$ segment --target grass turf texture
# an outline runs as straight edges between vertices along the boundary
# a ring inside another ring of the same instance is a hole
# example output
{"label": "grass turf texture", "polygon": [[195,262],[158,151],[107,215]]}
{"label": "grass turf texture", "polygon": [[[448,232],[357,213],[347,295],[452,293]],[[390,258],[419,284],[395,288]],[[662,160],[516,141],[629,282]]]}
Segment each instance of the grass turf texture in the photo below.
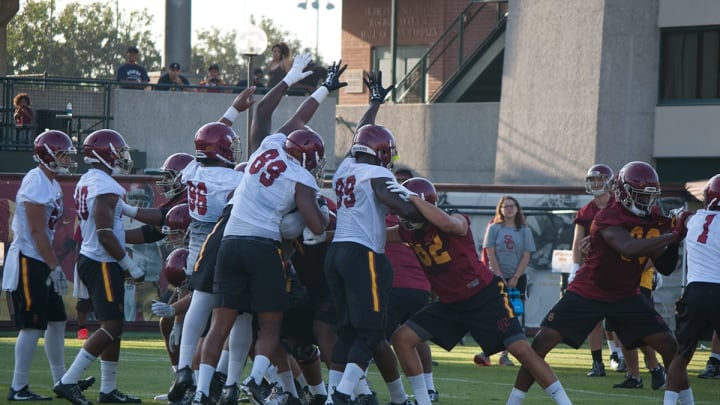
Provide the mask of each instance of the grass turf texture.
{"label": "grass turf texture", "polygon": [[[492,367],[479,367],[472,362],[473,355],[481,350],[474,343],[470,345],[458,346],[450,353],[433,345],[434,360],[440,363],[434,369],[435,384],[440,394],[440,405],[505,404],[510,391],[518,368],[497,366],[498,355],[492,356]],[[555,370],[574,404],[661,404],[664,390],[652,391],[650,387],[650,376],[647,370],[640,370],[645,389],[613,389],[612,385],[623,380],[623,374],[612,371],[609,367],[609,354],[604,349],[604,355],[608,372],[606,377],[589,378],[585,376],[591,365],[591,357],[586,347],[576,351],[562,344],[548,355],[548,361]],[[123,338],[120,364],[118,370],[118,388],[124,392],[141,397],[144,403],[160,403],[153,400],[154,396],[168,391],[172,377],[168,360],[163,346],[157,335],[148,333],[126,333]],[[698,351],[689,367],[690,378],[696,404],[720,404],[720,380],[701,380],[696,375],[703,370],[709,351]],[[14,353],[15,334],[7,332],[0,334],[0,403],[5,403],[12,376]],[[41,340],[33,360],[30,376],[31,389],[42,394],[54,396],[51,390],[51,377],[43,349]],[[375,366],[371,366],[369,376],[371,386],[377,391],[381,405],[389,401],[387,391]],[[533,385],[524,403],[529,405],[553,403],[539,386]],[[66,341],[66,365],[70,365],[83,342],[68,333]],[[99,360],[84,375],[94,375],[99,381],[85,393],[88,399],[96,403],[100,386]],[[55,400],[54,403],[68,403],[63,400]],[[409,386],[406,382],[405,387],[409,391]]]}

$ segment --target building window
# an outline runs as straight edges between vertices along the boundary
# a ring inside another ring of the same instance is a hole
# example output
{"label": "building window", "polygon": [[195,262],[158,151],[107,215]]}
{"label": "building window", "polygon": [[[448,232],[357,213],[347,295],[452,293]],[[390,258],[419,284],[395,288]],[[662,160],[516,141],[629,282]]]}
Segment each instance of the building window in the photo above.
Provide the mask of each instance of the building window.
{"label": "building window", "polygon": [[720,27],[694,27],[690,29],[666,29],[661,31],[661,78],[660,101],[682,100],[720,103]]}
{"label": "building window", "polygon": [[[403,79],[407,74],[420,60],[424,56],[428,49],[426,46],[398,46],[396,54],[396,67],[395,84]],[[388,77],[384,80],[388,85],[392,66],[392,56],[390,47],[377,47],[373,49],[373,58],[372,65],[374,70],[379,70],[384,72],[384,77]]]}

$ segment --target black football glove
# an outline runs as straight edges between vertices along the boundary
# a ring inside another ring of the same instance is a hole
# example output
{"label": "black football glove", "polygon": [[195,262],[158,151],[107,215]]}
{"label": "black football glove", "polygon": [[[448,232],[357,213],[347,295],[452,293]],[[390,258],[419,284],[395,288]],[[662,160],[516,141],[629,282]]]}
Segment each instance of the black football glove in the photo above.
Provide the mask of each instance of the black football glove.
{"label": "black football glove", "polygon": [[330,66],[328,70],[328,74],[326,80],[321,84],[331,92],[340,88],[347,86],[347,82],[340,82],[340,75],[344,72],[347,67],[347,64],[341,67],[342,60],[335,62]]}
{"label": "black football glove", "polygon": [[367,73],[366,78],[364,81],[370,92],[370,102],[377,102],[382,104],[384,102],[387,95],[394,88],[393,84],[386,88],[383,88],[382,83],[382,71],[372,72],[372,71]]}

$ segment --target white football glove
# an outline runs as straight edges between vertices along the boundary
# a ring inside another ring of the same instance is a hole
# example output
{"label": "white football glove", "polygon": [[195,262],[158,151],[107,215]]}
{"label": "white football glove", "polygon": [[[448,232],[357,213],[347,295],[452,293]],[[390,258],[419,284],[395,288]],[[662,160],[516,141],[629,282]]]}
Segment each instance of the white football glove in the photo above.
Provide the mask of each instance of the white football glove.
{"label": "white football glove", "polygon": [[315,234],[308,228],[303,229],[303,244],[308,245],[317,245],[326,242],[326,232],[324,231],[320,234]]}
{"label": "white football glove", "polygon": [[175,316],[175,309],[170,305],[166,303],[159,301],[153,301],[151,306],[151,310],[153,314],[160,317],[171,318]]}
{"label": "white football glove", "polygon": [[390,180],[386,182],[387,188],[390,191],[397,194],[404,201],[408,202],[411,196],[417,196],[417,194],[411,191],[396,181],[394,180]]}
{"label": "white football glove", "polygon": [[168,337],[168,344],[170,352],[174,353],[176,349],[174,348],[179,347],[181,340],[182,324],[175,323]]}
{"label": "white football glove", "polygon": [[55,292],[60,295],[64,295],[68,290],[67,279],[61,267],[62,266],[56,266],[49,274],[45,285],[49,287],[52,282],[52,284]]}
{"label": "white football glove", "polygon": [[127,255],[123,259],[118,262],[122,269],[129,274],[132,279],[132,281],[138,283],[144,281],[145,274],[143,270]]}
{"label": "white football glove", "polygon": [[283,79],[284,82],[290,87],[302,80],[313,74],[312,70],[305,72],[302,71],[308,64],[312,59],[310,53],[305,53],[298,55],[294,58],[292,66]]}

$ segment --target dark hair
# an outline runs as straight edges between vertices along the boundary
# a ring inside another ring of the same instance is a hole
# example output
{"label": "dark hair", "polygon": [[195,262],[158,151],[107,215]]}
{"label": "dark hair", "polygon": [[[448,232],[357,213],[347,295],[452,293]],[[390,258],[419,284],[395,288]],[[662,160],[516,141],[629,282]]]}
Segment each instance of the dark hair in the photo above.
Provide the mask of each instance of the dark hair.
{"label": "dark hair", "polygon": [[21,100],[25,99],[27,101],[27,105],[30,106],[31,105],[31,101],[29,95],[26,93],[19,93],[14,97],[13,102],[14,106],[18,106]]}
{"label": "dark hair", "polygon": [[510,196],[502,196],[497,204],[495,216],[492,222],[495,223],[504,223],[504,217],[501,211],[503,204],[506,200],[510,200],[514,202],[517,208],[517,211],[514,220],[515,226],[518,230],[526,223],[524,214],[522,209],[518,201],[514,197]]}
{"label": "dark hair", "polygon": [[280,51],[281,58],[288,58],[290,54],[290,50],[287,44],[283,42],[279,42],[281,43],[277,43],[272,46],[271,50],[277,47]]}

